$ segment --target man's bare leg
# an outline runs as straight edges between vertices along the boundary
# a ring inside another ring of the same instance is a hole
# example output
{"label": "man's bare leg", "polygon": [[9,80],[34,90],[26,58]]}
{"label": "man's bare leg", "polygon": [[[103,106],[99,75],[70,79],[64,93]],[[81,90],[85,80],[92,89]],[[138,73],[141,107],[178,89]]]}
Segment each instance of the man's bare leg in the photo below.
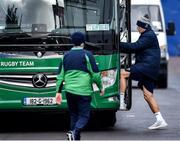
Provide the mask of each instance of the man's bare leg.
{"label": "man's bare leg", "polygon": [[126,110],[126,106],[124,100],[125,93],[127,86],[127,82],[126,81],[128,80],[125,80],[129,77],[130,73],[131,72],[125,71],[123,68],[121,71],[120,87],[120,92],[121,90],[120,97],[120,109],[122,110]]}
{"label": "man's bare leg", "polygon": [[150,92],[143,86],[143,90],[144,98],[147,102],[150,108],[153,113],[156,113],[160,111],[159,108],[158,104],[154,97],[152,93]]}
{"label": "man's bare leg", "polygon": [[155,115],[156,119],[156,121],[153,125],[148,128],[150,129],[157,129],[166,127],[167,125],[166,121],[164,119],[161,114],[158,104],[153,95],[153,93],[149,92],[143,85],[143,90],[144,98],[147,102],[151,110]]}

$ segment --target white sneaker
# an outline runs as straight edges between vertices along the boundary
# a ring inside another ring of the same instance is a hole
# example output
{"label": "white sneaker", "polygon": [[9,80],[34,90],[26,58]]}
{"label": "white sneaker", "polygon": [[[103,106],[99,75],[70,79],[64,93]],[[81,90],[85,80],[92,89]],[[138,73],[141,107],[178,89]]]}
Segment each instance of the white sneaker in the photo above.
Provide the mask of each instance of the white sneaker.
{"label": "white sneaker", "polygon": [[66,133],[67,137],[67,140],[70,141],[75,141],[73,132],[71,131],[70,131]]}
{"label": "white sneaker", "polygon": [[120,102],[120,110],[126,110],[126,104],[124,102]]}
{"label": "white sneaker", "polygon": [[162,129],[168,126],[168,125],[165,120],[161,120],[163,121],[157,121],[152,125],[149,127],[148,128],[148,129],[153,130],[158,129]]}

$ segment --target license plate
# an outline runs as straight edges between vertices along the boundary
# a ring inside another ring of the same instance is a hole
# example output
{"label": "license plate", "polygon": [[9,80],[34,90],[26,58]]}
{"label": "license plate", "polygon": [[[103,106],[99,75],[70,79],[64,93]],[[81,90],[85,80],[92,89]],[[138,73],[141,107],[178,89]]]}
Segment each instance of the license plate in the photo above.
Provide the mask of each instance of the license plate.
{"label": "license plate", "polygon": [[41,105],[39,106],[44,105],[55,105],[56,104],[56,100],[55,97],[27,97],[29,98],[24,98],[24,105],[34,106],[37,105]]}

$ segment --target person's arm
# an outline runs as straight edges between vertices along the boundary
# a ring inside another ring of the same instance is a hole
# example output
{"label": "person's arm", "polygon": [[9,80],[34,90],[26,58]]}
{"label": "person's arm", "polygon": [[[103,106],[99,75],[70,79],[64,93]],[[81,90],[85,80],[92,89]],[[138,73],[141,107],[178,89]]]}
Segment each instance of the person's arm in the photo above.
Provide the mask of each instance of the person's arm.
{"label": "person's arm", "polygon": [[63,84],[64,78],[64,68],[62,64],[63,64],[63,61],[62,61],[59,67],[59,75],[58,73],[56,80],[57,78],[56,85],[56,102],[57,104],[61,104],[62,100],[62,97],[61,92]]}
{"label": "person's arm", "polygon": [[149,36],[143,36],[136,41],[137,42],[132,43],[128,43],[120,42],[120,48],[121,52],[128,53],[135,53],[139,51],[143,50],[149,47],[150,47],[151,43],[151,37]]}
{"label": "person's arm", "polygon": [[103,94],[104,96],[104,90],[102,84],[101,78],[101,74],[100,73],[97,65],[95,59],[91,53],[86,54],[88,55],[89,61],[89,65],[88,63],[89,66],[88,67],[91,71],[91,75],[93,82],[95,82],[100,90],[102,96]]}

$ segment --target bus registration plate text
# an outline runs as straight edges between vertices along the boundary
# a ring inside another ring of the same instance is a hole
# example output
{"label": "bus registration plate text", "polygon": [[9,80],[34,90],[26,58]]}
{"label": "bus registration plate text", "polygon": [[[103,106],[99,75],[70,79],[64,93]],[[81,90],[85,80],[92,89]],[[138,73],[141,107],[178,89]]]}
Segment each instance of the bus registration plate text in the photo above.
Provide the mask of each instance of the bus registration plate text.
{"label": "bus registration plate text", "polygon": [[29,98],[24,98],[24,105],[30,106],[34,106],[39,105],[39,106],[44,105],[55,105],[56,104],[56,100],[55,97],[33,97]]}

